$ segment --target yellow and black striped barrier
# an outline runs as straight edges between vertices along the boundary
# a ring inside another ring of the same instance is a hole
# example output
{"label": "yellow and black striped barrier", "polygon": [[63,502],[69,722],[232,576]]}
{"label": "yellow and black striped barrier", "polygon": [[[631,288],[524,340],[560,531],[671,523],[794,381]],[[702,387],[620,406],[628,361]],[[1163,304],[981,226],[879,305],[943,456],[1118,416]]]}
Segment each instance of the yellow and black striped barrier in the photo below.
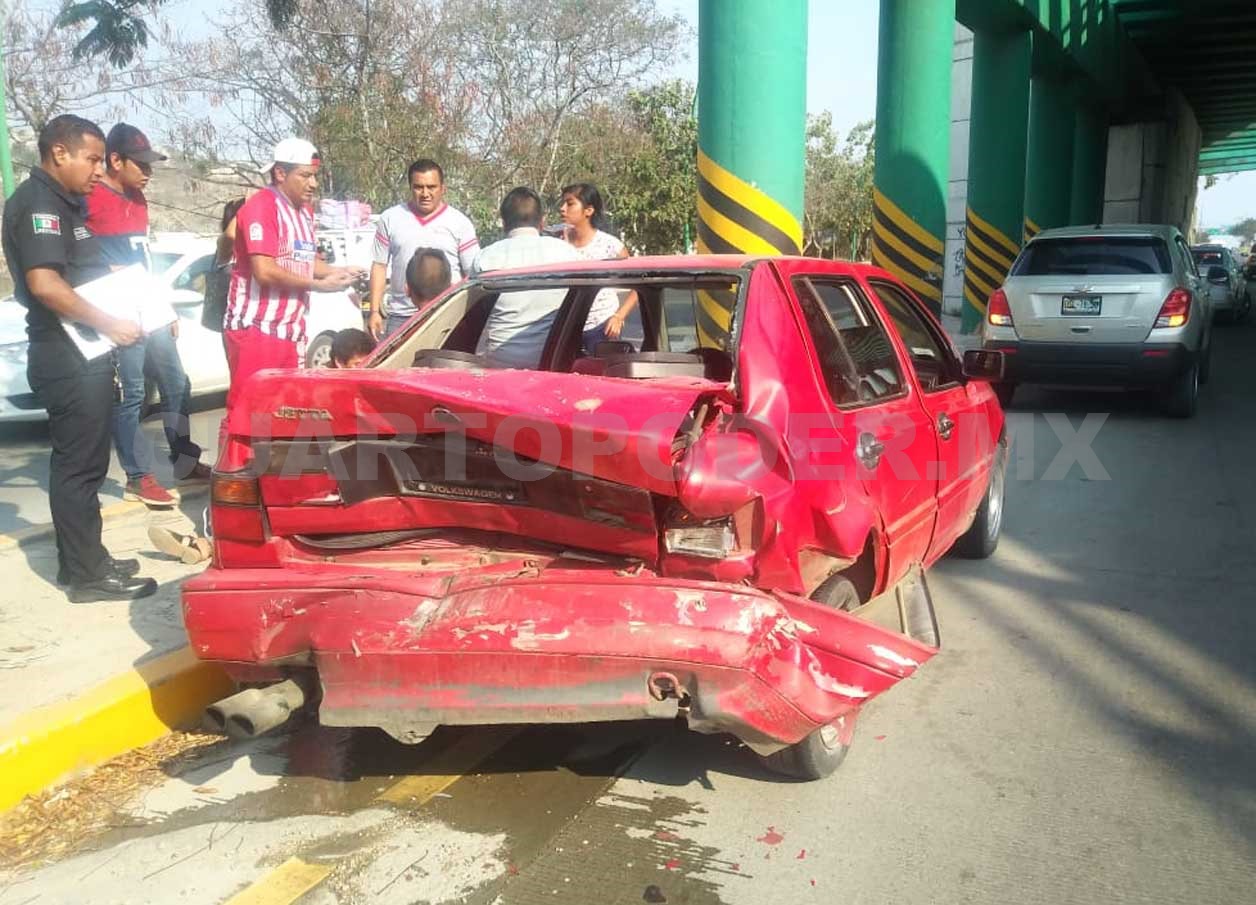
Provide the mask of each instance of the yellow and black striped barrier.
{"label": "yellow and black striped barrier", "polygon": [[1042,230],[1032,218],[1026,216],[1024,221],[1023,238],[1022,245],[1026,244],[1036,236]]}
{"label": "yellow and black striped barrier", "polygon": [[944,244],[942,239],[930,233],[912,219],[879,190],[874,190],[872,263],[892,273],[924,299],[937,311],[941,309]]}
{"label": "yellow and black striped barrier", "polygon": [[1003,282],[1019,252],[1019,245],[968,207],[966,221],[964,295],[967,302],[984,316],[990,296]]}
{"label": "yellow and black striped barrier", "polygon": [[[701,253],[776,256],[800,254],[803,240],[801,224],[786,208],[764,193],[725,169],[700,150],[698,154],[698,222],[697,249]],[[737,296],[731,291],[701,291],[699,295],[698,330],[703,343],[725,346],[729,332]]]}

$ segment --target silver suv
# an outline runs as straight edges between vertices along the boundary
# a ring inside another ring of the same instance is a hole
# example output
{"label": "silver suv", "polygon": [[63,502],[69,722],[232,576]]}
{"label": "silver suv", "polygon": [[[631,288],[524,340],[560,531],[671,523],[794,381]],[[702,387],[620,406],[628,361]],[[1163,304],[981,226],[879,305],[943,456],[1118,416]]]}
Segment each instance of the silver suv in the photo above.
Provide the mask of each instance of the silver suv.
{"label": "silver suv", "polygon": [[1168,412],[1181,418],[1194,415],[1199,385],[1207,382],[1210,362],[1212,312],[1210,299],[1189,248],[1178,228],[1166,225],[1106,225],[1043,230],[1021,250],[1002,286],[991,295],[983,330],[983,348],[1005,352],[1005,378],[997,388],[1005,406],[1021,382],[1082,387],[1102,386],[1153,389],[1159,393]]}

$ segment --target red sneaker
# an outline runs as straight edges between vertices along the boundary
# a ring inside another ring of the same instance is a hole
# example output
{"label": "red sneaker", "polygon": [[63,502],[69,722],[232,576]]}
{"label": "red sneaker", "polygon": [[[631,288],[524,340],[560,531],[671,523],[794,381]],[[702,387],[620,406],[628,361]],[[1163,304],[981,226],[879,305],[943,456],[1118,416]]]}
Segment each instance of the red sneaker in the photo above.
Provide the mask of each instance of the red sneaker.
{"label": "red sneaker", "polygon": [[160,485],[151,474],[144,476],[137,481],[128,481],[125,487],[123,497],[124,501],[140,501],[150,508],[173,508],[178,501],[178,496]]}

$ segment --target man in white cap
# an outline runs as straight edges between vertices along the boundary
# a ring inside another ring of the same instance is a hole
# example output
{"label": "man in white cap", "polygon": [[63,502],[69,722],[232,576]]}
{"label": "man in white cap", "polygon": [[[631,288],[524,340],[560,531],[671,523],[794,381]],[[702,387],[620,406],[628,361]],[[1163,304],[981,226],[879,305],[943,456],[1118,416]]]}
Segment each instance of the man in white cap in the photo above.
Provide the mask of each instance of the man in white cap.
{"label": "man in white cap", "polygon": [[228,294],[224,334],[231,380],[226,401],[228,418],[247,378],[257,371],[270,368],[297,368],[298,350],[305,337],[305,321],[311,291],[338,291],[348,286],[361,272],[351,268],[331,267],[317,260],[314,218],[312,208],[320,164],[318,152],[310,142],[292,137],[276,145],[273,162],[263,171],[270,174],[270,186],[252,196],[237,213],[235,257]]}

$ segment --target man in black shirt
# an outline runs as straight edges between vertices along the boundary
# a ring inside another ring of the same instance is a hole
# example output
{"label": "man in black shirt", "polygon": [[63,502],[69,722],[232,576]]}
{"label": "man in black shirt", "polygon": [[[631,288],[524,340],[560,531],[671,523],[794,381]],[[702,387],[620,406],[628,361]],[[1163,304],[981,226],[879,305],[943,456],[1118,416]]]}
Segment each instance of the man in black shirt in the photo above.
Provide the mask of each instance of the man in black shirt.
{"label": "man in black shirt", "polygon": [[105,335],[118,346],[130,345],[142,337],[138,324],[115,318],[87,302],[73,289],[109,272],[85,220],[84,199],[103,175],[104,135],[96,125],[77,116],[61,115],[50,121],[39,133],[40,164],[4,205],[2,230],[3,246],[18,300],[27,308],[28,378],[32,390],[48,412],[52,450],[49,495],[58,548],[58,582],[69,586],[68,595],[72,602],[139,598],[155,593],[156,583],[150,578],[137,578],[138,560],[113,560],[102,545],[98,492],[109,465],[111,412],[114,396],[114,365],[111,353],[87,361],[64,330],[62,318]]}

